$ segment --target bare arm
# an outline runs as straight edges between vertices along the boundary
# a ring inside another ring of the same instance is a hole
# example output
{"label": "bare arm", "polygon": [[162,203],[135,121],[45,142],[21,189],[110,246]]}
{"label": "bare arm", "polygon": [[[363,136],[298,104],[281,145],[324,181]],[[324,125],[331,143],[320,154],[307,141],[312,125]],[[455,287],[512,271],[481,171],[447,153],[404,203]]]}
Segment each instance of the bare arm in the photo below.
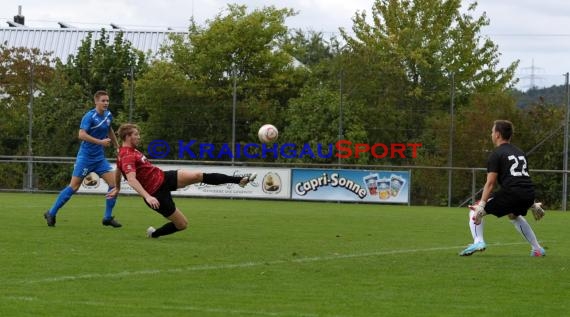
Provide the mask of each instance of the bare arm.
{"label": "bare arm", "polygon": [[118,152],[120,147],[115,133],[114,134],[114,129],[113,131],[112,127],[109,127],[109,130],[108,135],[111,140],[111,141],[113,145],[117,151]]}
{"label": "bare arm", "polygon": [[78,138],[83,141],[84,141],[107,147],[111,144],[111,139],[107,138],[102,140],[95,138],[88,134],[85,130],[81,129],[80,129],[78,134]]}
{"label": "bare arm", "polygon": [[143,187],[140,183],[136,177],[136,172],[132,172],[125,175],[129,184],[139,195],[143,197],[148,204],[154,209],[159,209],[160,205],[157,199],[149,194]]}
{"label": "bare arm", "polygon": [[488,200],[490,196],[497,181],[498,175],[498,173],[494,172],[489,172],[487,175],[487,179],[483,189],[483,192],[481,198],[481,200],[485,205]]}

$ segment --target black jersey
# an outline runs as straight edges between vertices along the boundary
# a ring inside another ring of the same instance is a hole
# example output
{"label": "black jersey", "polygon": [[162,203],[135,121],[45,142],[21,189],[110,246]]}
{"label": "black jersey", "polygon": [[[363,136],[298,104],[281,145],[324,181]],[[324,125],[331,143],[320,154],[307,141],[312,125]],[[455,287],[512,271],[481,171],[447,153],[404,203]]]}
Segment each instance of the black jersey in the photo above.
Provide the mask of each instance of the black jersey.
{"label": "black jersey", "polygon": [[524,152],[515,146],[509,143],[504,143],[497,147],[489,157],[487,165],[487,172],[493,172],[498,173],[498,182],[502,189],[509,192],[514,192],[518,191],[527,192],[534,192],[534,186],[531,180],[528,170],[529,168],[527,159]]}

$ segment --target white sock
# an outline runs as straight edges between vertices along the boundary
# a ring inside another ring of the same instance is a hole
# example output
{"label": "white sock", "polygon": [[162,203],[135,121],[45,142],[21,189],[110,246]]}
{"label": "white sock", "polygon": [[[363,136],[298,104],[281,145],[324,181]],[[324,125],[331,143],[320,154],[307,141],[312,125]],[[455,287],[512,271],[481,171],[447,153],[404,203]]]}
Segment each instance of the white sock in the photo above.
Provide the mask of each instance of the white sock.
{"label": "white sock", "polygon": [[541,248],[540,244],[539,244],[535,235],[532,229],[528,223],[525,218],[519,215],[518,217],[512,220],[510,220],[512,224],[513,224],[518,232],[531,244],[532,248],[536,250]]}
{"label": "white sock", "polygon": [[471,233],[473,238],[474,244],[480,242],[484,242],[483,230],[484,228],[484,218],[479,225],[475,225],[473,219],[475,212],[472,210],[470,210],[469,215],[469,225]]}

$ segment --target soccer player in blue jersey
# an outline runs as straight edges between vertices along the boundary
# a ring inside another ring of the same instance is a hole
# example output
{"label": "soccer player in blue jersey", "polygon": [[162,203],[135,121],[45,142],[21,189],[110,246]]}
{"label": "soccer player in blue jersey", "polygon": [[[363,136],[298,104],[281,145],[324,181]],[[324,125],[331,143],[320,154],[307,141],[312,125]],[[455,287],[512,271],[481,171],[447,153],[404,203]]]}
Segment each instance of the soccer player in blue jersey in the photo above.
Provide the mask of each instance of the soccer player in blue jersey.
{"label": "soccer player in blue jersey", "polygon": [[[95,108],[87,112],[83,117],[80,126],[78,137],[81,141],[80,148],[77,155],[73,172],[69,185],[61,191],[52,207],[43,214],[48,226],[53,227],[56,223],[56,216],[59,210],[71,197],[79,188],[83,180],[90,172],[94,172],[104,179],[109,186],[108,192],[111,192],[115,186],[115,173],[105,157],[104,148],[113,145],[118,151],[119,147],[116,136],[112,128],[111,123],[113,118],[111,113],[108,109],[109,105],[109,97],[106,91],[97,91],[94,96]],[[121,224],[116,221],[112,215],[112,211],[116,201],[116,196],[106,196],[106,208],[102,222],[103,226],[121,227]]]}

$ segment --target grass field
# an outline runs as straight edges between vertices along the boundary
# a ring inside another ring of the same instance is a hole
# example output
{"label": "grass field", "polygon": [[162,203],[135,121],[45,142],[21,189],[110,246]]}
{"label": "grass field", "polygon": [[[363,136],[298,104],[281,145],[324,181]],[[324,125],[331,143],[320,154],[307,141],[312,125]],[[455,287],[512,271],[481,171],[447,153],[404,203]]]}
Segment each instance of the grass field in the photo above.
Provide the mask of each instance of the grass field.
{"label": "grass field", "polygon": [[101,226],[103,196],[76,195],[58,214],[57,227],[48,229],[42,215],[55,199],[55,194],[0,193],[0,271],[0,316],[279,316],[568,316],[570,312],[570,213],[550,212],[538,223],[527,217],[548,252],[545,258],[529,258],[530,248],[507,219],[486,218],[487,252],[461,258],[457,254],[471,239],[467,223],[466,209],[450,208],[342,204],[332,203],[176,198],[177,204],[189,218],[190,226],[188,230],[157,239],[147,239],[144,232],[149,225],[157,227],[164,223],[163,218],[146,207],[140,197],[120,196],[114,212],[124,227],[117,229]]}

